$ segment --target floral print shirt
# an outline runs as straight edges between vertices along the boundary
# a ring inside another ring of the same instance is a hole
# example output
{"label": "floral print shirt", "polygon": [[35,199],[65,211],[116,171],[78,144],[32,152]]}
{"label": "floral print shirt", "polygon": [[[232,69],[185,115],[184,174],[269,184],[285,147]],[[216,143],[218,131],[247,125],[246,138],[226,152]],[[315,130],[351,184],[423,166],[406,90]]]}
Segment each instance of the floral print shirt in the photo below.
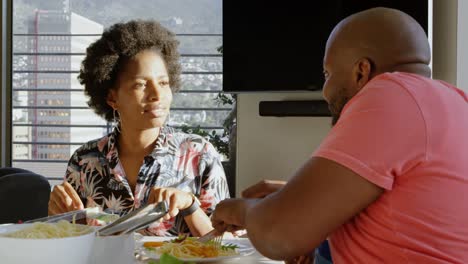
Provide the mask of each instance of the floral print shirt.
{"label": "floral print shirt", "polygon": [[[165,127],[160,130],[155,147],[151,154],[145,157],[142,165],[139,171],[135,191],[131,190],[119,158],[117,145],[118,131],[114,129],[112,133],[99,139],[88,142],[75,151],[68,163],[65,178],[75,189],[86,207],[98,207],[119,212],[127,213],[146,204],[152,187],[170,187],[193,193],[198,198],[205,213],[209,216],[220,201],[229,197],[229,192],[224,172],[219,155],[212,145],[201,136],[179,132],[169,127]],[[146,235],[172,236],[184,233],[191,233],[182,216],[179,215],[167,221],[156,222],[148,227],[145,231]]]}

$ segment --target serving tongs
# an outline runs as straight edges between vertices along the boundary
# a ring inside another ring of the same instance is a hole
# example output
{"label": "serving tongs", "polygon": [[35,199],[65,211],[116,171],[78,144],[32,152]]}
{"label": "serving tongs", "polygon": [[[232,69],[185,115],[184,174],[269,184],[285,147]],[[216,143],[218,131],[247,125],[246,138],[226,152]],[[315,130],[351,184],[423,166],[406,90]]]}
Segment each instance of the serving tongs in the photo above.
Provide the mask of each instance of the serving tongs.
{"label": "serving tongs", "polygon": [[52,223],[59,222],[57,221],[64,220],[70,222],[77,221],[83,219],[85,219],[88,215],[97,213],[100,210],[96,207],[91,207],[93,208],[87,208],[83,209],[64,213],[50,216],[33,219],[26,221],[22,222],[25,223],[33,223],[37,222]]}
{"label": "serving tongs", "polygon": [[121,217],[115,221],[108,225],[98,230],[97,233],[100,236],[120,235],[129,233],[143,229],[150,225],[152,223],[158,220],[168,213],[169,206],[167,201],[163,201],[156,204],[151,203],[133,211]]}

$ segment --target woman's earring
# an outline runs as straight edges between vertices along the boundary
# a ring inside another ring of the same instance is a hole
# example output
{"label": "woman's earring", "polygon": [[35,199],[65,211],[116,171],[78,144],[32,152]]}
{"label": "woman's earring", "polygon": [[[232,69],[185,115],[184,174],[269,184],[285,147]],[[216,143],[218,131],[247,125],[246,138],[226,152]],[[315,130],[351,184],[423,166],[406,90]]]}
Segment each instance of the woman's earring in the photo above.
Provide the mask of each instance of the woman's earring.
{"label": "woman's earring", "polygon": [[119,132],[120,132],[120,128],[121,124],[120,114],[118,113],[117,109],[113,109],[113,125],[115,129]]}

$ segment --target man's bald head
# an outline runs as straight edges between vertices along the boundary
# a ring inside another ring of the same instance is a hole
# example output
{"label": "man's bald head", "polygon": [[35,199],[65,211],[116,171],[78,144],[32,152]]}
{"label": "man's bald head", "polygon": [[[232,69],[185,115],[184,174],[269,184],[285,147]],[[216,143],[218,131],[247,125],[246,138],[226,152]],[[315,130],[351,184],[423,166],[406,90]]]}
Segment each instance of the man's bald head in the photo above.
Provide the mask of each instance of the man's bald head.
{"label": "man's bald head", "polygon": [[428,66],[431,58],[431,53],[427,37],[422,27],[410,16],[396,9],[384,8],[374,8],[354,14],[348,17],[339,23],[332,32],[327,42],[327,50],[339,53],[341,49],[347,53],[348,58],[357,59],[361,57],[366,57],[372,60],[376,67],[377,73],[399,70],[399,68],[409,64],[417,64],[421,66],[422,71],[417,73],[430,77],[430,70]]}
{"label": "man's bald head", "polygon": [[324,96],[329,104],[334,118],[333,123],[337,121],[344,105],[369,81],[375,76],[381,73],[397,71],[414,73],[429,77],[431,73],[429,66],[431,54],[427,37],[421,26],[410,16],[398,10],[378,7],[370,9],[351,15],[340,22],[333,30],[327,42],[324,60],[324,72],[326,79],[323,90]]}

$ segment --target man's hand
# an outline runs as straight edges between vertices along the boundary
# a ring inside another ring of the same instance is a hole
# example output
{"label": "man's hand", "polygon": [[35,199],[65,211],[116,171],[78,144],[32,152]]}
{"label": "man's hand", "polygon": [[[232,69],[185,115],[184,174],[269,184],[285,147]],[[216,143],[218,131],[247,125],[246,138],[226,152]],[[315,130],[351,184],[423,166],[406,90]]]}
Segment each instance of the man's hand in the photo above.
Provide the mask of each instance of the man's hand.
{"label": "man's hand", "polygon": [[256,200],[240,199],[228,199],[221,202],[216,206],[215,210],[212,215],[211,220],[212,224],[214,228],[221,232],[227,231],[232,232],[246,228],[245,227],[245,215],[249,205],[253,203]]}
{"label": "man's hand", "polygon": [[149,203],[158,203],[165,200],[169,202],[169,209],[168,214],[164,215],[164,220],[169,220],[169,219],[178,215],[179,211],[187,208],[191,206],[194,201],[195,203],[193,196],[188,193],[175,188],[161,188],[157,187],[152,189],[149,198]]}
{"label": "man's hand", "polygon": [[243,198],[264,198],[264,197],[281,189],[286,183],[285,181],[271,180],[263,180],[251,186],[244,190],[241,194]]}
{"label": "man's hand", "polygon": [[53,190],[51,193],[48,205],[48,215],[54,215],[64,213],[71,211],[84,209],[84,206],[79,196],[75,190],[67,181],[61,184],[54,186]]}

